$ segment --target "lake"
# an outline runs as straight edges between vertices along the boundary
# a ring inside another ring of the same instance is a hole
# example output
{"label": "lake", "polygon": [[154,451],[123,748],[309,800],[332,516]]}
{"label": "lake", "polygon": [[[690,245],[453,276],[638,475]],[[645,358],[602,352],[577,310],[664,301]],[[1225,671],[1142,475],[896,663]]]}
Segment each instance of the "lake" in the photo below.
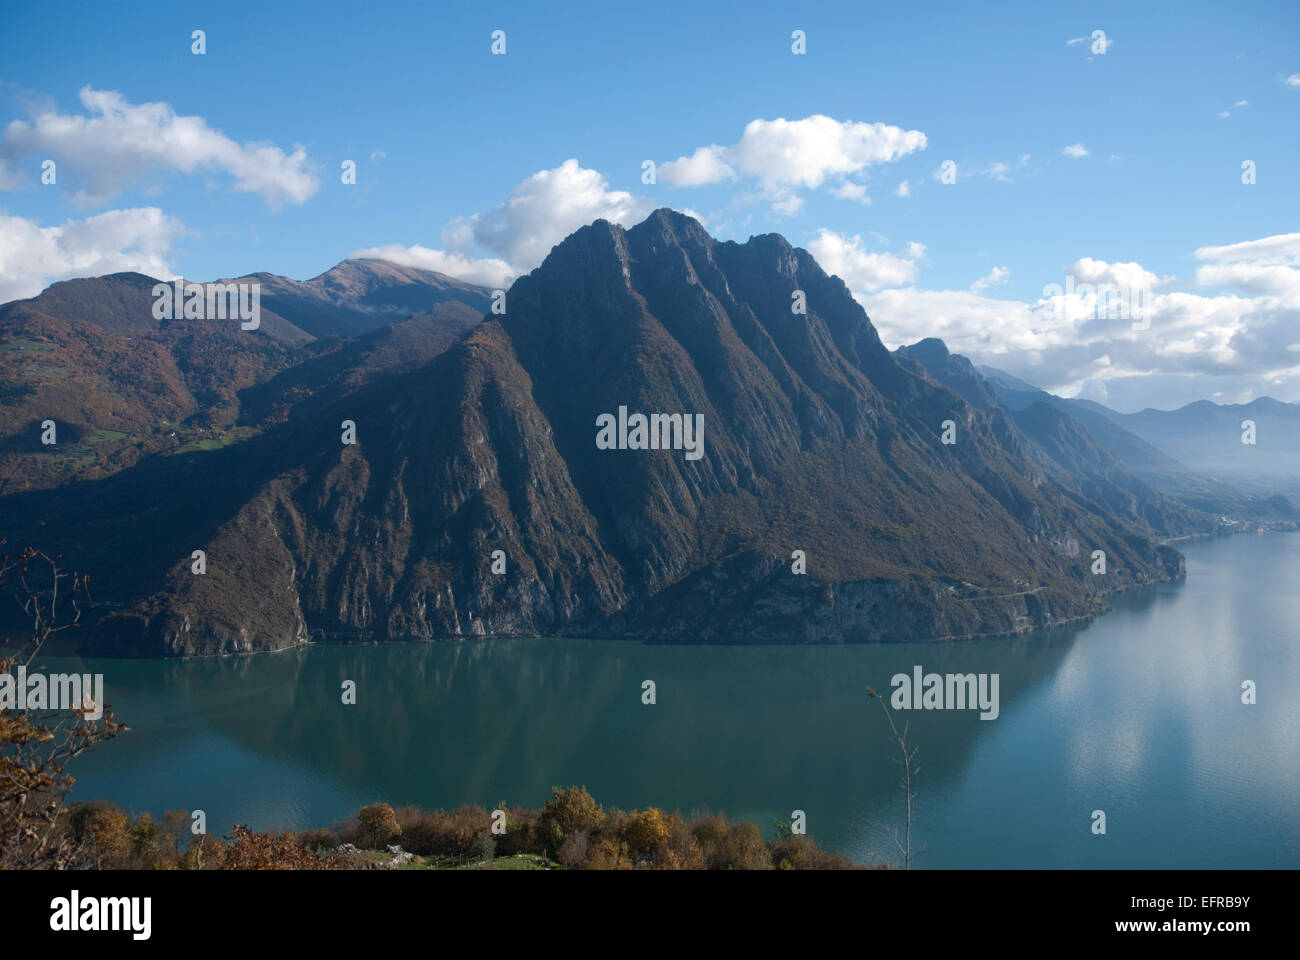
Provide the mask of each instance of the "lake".
{"label": "lake", "polygon": [[[47,669],[103,672],[112,708],[133,730],[76,761],[74,799],[107,798],[135,812],[203,808],[213,833],[243,822],[256,829],[325,826],[376,800],[425,807],[541,805],[553,785],[585,784],[604,805],[719,811],[759,823],[770,836],[774,819],[803,809],[812,836],[860,862],[896,859],[887,830],[902,823],[901,769],[880,706],[865,696],[867,684],[887,693],[894,673],[998,673],[1001,712],[989,721],[971,709],[904,712],[919,766],[914,842],[919,867],[1300,867],[1300,535],[1240,536],[1186,544],[1188,580],[1115,597],[1113,611],[1089,625],[1014,638],[941,645],[784,646],[660,646],[608,640],[538,639],[374,646],[317,646],[281,655],[187,662],[44,658]],[[1091,812],[1106,813],[1107,835],[1093,836]],[[1242,681],[1257,683],[1257,704],[1242,704]],[[341,703],[344,680],[356,681],[357,704]],[[642,682],[656,682],[656,704],[642,704]]]}

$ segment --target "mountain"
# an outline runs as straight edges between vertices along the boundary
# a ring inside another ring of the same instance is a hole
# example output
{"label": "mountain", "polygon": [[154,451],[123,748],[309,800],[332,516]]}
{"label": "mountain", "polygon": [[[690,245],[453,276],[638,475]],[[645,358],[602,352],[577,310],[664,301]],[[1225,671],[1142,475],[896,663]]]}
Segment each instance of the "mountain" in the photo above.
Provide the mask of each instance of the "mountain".
{"label": "mountain", "polygon": [[[261,427],[270,407],[253,414],[241,407],[240,391],[268,382],[306,362],[349,368],[353,346],[344,337],[362,329],[359,353],[379,349],[367,362],[400,366],[432,356],[431,348],[446,346],[480,318],[488,302],[488,290],[435,274],[371,260],[347,261],[305,284],[268,274],[254,275],[262,290],[259,327],[245,331],[234,321],[155,318],[153,289],[160,281],[134,272],[54,283],[37,297],[0,305],[0,493],[53,487],[72,479],[102,477],[158,453],[232,442]],[[42,422],[55,420],[58,444],[41,444]],[[312,332],[285,317],[290,312]],[[425,319],[407,322],[413,312]]]}
{"label": "mountain", "polygon": [[[1157,541],[1147,520],[1110,511],[1105,498],[1118,495],[1099,474],[1092,494],[1070,478],[999,404],[983,409],[889,352],[844,283],[776,234],[718,243],[690,218],[664,209],[630,230],[599,220],[570,236],[508,291],[505,316],[491,316],[422,366],[369,378],[313,370],[311,399],[257,435],[222,449],[144,460],[114,476],[0,499],[0,526],[84,560],[110,613],[92,631],[94,653],[183,656],[280,649],[312,638],[382,640],[583,633],[685,642],[910,641],[1017,632],[1091,616],[1105,608],[1105,592],[1181,576],[1182,556]],[[636,413],[681,417],[682,429],[661,449],[640,449],[615,425]],[[190,572],[194,549],[206,551],[207,573]],[[1091,573],[1093,550],[1106,553],[1106,575]],[[357,443],[341,442],[345,420],[355,424]],[[801,290],[807,315],[792,312]]]}
{"label": "mountain", "polygon": [[[1212,471],[1213,464],[1185,444],[1170,442],[1170,434],[1143,422],[1147,416],[1161,411],[1148,411],[1135,415],[1123,415],[1092,401],[1057,397],[994,368],[982,367],[978,371],[1007,408],[1016,412],[1038,403],[1048,404],[1078,420],[1106,450],[1115,456],[1127,469],[1165,494],[1208,516],[1240,520],[1293,521],[1299,515],[1285,494],[1300,495],[1297,484],[1282,477],[1272,482],[1266,475],[1248,472]],[[1229,408],[1220,408],[1214,430],[1206,429],[1206,436],[1221,438],[1235,415]],[[1170,454],[1176,451],[1187,457],[1187,462],[1197,464],[1195,471]],[[1177,421],[1178,410],[1168,415]],[[1239,428],[1233,435],[1240,444]],[[1270,434],[1276,435],[1270,417]],[[1289,479],[1295,481],[1300,472]]]}
{"label": "mountain", "polygon": [[[1153,537],[1171,539],[1215,531],[1217,520],[1158,490],[1127,467],[1072,411],[1046,394],[1031,387],[1026,391],[1005,389],[1014,421],[1028,439],[1034,458],[1064,487],[1071,487],[1113,515],[1124,516]],[[980,409],[1002,408],[1004,401],[998,394],[998,386],[981,374],[967,358],[949,352],[941,340],[930,338],[894,351],[902,359],[915,361],[928,376],[951,388]],[[1107,435],[1120,431],[1108,422],[1102,432]]]}
{"label": "mountain", "polygon": [[489,310],[491,290],[429,270],[403,266],[377,259],[353,259],[343,261],[330,270],[308,281],[298,281],[268,273],[256,273],[237,279],[261,284],[261,305],[314,337],[337,336],[352,337],[415,314],[427,313],[441,303],[453,301],[467,305],[481,315]]}
{"label": "mountain", "polygon": [[[1099,412],[1177,460],[1194,465],[1198,471],[1257,492],[1282,491],[1292,496],[1300,495],[1300,404],[1285,403],[1264,397],[1245,404],[1218,404],[1201,400],[1171,411],[1148,409],[1132,414],[1119,414],[1097,404]],[[1254,443],[1243,443],[1246,421],[1254,425]]]}
{"label": "mountain", "polygon": [[995,391],[967,358],[950,352],[942,340],[935,338],[926,338],[912,345],[898,348],[895,353],[899,358],[914,361],[925,374],[956,392],[972,405],[983,410],[990,410],[1000,405]]}

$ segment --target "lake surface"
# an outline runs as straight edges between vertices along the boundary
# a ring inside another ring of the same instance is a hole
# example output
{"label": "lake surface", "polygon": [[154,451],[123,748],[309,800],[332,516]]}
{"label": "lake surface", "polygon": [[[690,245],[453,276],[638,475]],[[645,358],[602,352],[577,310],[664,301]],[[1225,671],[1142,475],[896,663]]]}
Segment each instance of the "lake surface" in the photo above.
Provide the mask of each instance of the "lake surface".
{"label": "lake surface", "polygon": [[[132,731],[76,761],[74,799],[107,798],[135,812],[203,808],[213,833],[243,822],[255,828],[325,826],[376,800],[427,807],[541,805],[553,785],[585,784],[604,805],[721,811],[758,822],[770,834],[773,820],[802,808],[818,842],[861,861],[896,859],[886,830],[903,822],[897,755],[878,703],[867,700],[865,686],[888,692],[892,675],[913,671],[999,673],[1000,717],[981,721],[976,711],[939,710],[904,713],[917,754],[916,866],[930,867],[1300,867],[1300,534],[1231,537],[1186,545],[1188,580],[1117,597],[1113,611],[1090,625],[1020,638],[937,645],[685,647],[596,640],[494,640],[432,645],[320,646],[288,654],[219,661],[169,662],[44,658],[49,668],[103,672],[109,701]],[[342,681],[357,681],[357,705],[341,703]],[[1091,812],[1106,811],[1107,835],[1091,834]],[[1257,704],[1241,704],[1242,680],[1257,683]],[[657,704],[642,705],[641,684],[656,681]]]}

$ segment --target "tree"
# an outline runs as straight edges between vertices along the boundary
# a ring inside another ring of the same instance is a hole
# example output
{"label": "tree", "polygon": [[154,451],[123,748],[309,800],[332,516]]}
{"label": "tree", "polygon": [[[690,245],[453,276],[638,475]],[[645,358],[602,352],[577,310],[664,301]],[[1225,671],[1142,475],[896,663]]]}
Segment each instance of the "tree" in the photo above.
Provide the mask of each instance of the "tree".
{"label": "tree", "polygon": [[395,842],[403,833],[393,808],[385,803],[377,803],[363,808],[359,811],[359,819],[362,827],[361,838],[364,846],[373,849],[381,849]]}
{"label": "tree", "polygon": [[[77,705],[82,709],[18,708],[17,701],[11,709],[0,708],[0,869],[60,869],[84,865],[85,846],[66,828],[65,807],[67,794],[76,780],[67,770],[69,762],[90,748],[128,729],[103,703],[94,706],[104,711],[98,719],[89,719],[88,702]],[[0,673],[14,676],[20,667],[29,670],[49,637],[76,626],[91,600],[87,575],[61,570],[57,558],[29,546],[15,555],[0,555],[0,592],[12,593],[32,626],[30,638],[0,657]]]}
{"label": "tree", "polygon": [[623,831],[623,835],[631,853],[636,855],[653,853],[659,846],[668,840],[670,833],[670,821],[659,808],[651,807],[641,813],[635,813],[630,816]]}
{"label": "tree", "polygon": [[905,722],[902,732],[900,733],[883,698],[876,694],[873,688],[867,686],[868,698],[879,701],[894,739],[899,747],[901,755],[899,762],[903,769],[903,775],[900,785],[903,789],[905,805],[905,819],[904,834],[901,840],[896,829],[891,830],[891,835],[904,859],[904,869],[910,869],[912,853],[911,833],[915,795],[913,788],[913,780],[920,768],[914,765],[916,748],[909,746],[908,739],[909,725]]}
{"label": "tree", "polygon": [[552,787],[552,797],[545,805],[539,821],[539,828],[557,849],[565,839],[578,832],[589,832],[599,829],[605,821],[605,813],[584,786],[564,788]]}

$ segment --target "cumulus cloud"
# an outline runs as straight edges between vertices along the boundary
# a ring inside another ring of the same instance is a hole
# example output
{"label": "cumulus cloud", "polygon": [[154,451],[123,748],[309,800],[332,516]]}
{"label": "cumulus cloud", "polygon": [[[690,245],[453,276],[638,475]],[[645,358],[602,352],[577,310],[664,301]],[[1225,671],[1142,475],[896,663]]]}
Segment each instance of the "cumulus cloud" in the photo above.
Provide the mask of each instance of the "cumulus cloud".
{"label": "cumulus cloud", "polygon": [[168,103],[130,104],[120,93],[85,87],[78,93],[85,114],[63,114],[51,109],[37,113],[31,121],[13,120],[5,129],[1,148],[7,156],[36,154],[57,160],[60,178],[71,175],[73,182],[86,185],[73,196],[79,202],[100,203],[158,172],[221,172],[233,177],[232,190],[256,194],[273,209],[287,203],[302,204],[318,191],[321,183],[311,168],[304,148],[296,147],[291,154],[270,143],[250,142],[242,145],[210,127],[202,117],[177,115]]}
{"label": "cumulus cloud", "polygon": [[461,252],[472,242],[501,258],[522,272],[538,265],[559,241],[580,227],[600,218],[627,227],[643,220],[657,206],[653,201],[622,191],[610,190],[605,177],[597,171],[581,167],[577,160],[571,158],[555,168],[538,172],[520,183],[505,201],[488,211],[456,222],[444,234],[444,242]]}
{"label": "cumulus cloud", "polygon": [[1083,143],[1077,143],[1065,146],[1062,150],[1062,154],[1068,157],[1075,158],[1080,158],[1088,156],[1088,151]]}
{"label": "cumulus cloud", "polygon": [[1285,78],[1284,83],[1292,88],[1300,87],[1300,73],[1292,74]]}
{"label": "cumulus cloud", "polygon": [[573,158],[554,168],[540,171],[520,183],[503,202],[485,212],[454,220],[441,232],[442,250],[418,246],[388,245],[355,252],[353,256],[370,256],[439,271],[467,281],[500,286],[537,266],[557,243],[579,228],[600,218],[629,228],[644,219],[658,204],[624,191],[611,190],[603,174],[582,166]]}
{"label": "cumulus cloud", "polygon": [[838,276],[853,290],[874,291],[884,287],[895,287],[915,282],[917,275],[917,262],[925,257],[926,246],[915,242],[908,244],[907,256],[903,257],[885,252],[875,252],[867,250],[860,236],[849,237],[822,228],[807,247],[819,264],[827,273]]}
{"label": "cumulus cloud", "polygon": [[676,186],[698,186],[740,178],[756,181],[765,197],[789,212],[798,190],[817,190],[829,180],[837,183],[845,198],[860,201],[866,189],[861,194],[845,179],[875,165],[892,162],[927,146],[925,133],[882,123],[839,121],[824,115],[813,115],[800,120],[756,119],[747,124],[738,142],[731,146],[709,145],[659,167],[659,177]]}
{"label": "cumulus cloud", "polygon": [[908,180],[902,180],[899,184],[895,191],[895,195],[901,198],[906,198],[911,196],[911,187]]}
{"label": "cumulus cloud", "polygon": [[658,168],[657,178],[675,186],[689,187],[705,185],[735,179],[736,173],[724,160],[725,148],[717,145],[710,145],[699,148],[691,155],[661,164]]}
{"label": "cumulus cloud", "polygon": [[155,207],[107,211],[80,221],[71,220],[59,226],[42,227],[34,220],[0,214],[0,303],[34,296],[54,281],[134,270],[161,279],[172,279],[175,275],[168,262],[173,241],[184,232],[184,225]]}
{"label": "cumulus cloud", "polygon": [[[942,338],[952,350],[1063,395],[1105,396],[1120,409],[1175,406],[1211,394],[1240,400],[1265,395],[1300,401],[1300,233],[1196,249],[1198,290],[1177,289],[1173,277],[1161,276],[1140,264],[1081,258],[1067,270],[1077,286],[1070,290],[1044,288],[1043,296],[1031,302],[988,296],[989,286],[960,290],[923,290],[907,279],[891,285],[907,272],[871,270],[851,245],[844,251],[831,246],[822,266],[845,279],[891,348],[930,336]],[[1111,305],[1095,288],[1106,283],[1121,288],[1144,284],[1148,290],[1145,330]]]}

